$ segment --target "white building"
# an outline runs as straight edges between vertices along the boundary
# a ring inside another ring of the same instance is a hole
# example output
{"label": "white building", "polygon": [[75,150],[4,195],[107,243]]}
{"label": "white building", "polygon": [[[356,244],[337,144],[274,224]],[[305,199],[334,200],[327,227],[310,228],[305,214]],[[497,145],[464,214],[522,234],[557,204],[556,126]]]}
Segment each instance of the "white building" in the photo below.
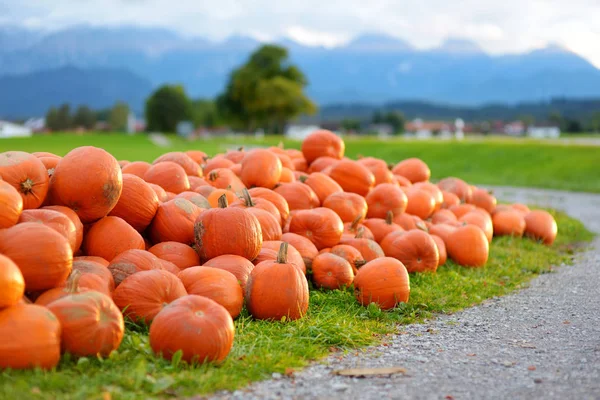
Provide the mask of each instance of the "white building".
{"label": "white building", "polygon": [[534,138],[560,138],[560,128],[552,126],[530,126],[527,130],[527,136]]}
{"label": "white building", "polygon": [[310,134],[315,131],[321,129],[318,125],[289,125],[284,133],[286,137],[291,139],[302,140]]}
{"label": "white building", "polygon": [[29,128],[22,125],[0,120],[0,138],[24,137],[28,137],[32,136],[32,130]]}

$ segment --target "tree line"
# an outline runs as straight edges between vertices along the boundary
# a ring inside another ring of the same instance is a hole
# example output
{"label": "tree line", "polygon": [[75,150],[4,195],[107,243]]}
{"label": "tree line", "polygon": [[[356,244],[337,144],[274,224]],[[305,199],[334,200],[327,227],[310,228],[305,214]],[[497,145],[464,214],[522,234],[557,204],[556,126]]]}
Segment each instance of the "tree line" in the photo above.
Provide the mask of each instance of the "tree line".
{"label": "tree line", "polygon": [[53,131],[63,131],[77,129],[81,129],[91,130],[96,128],[98,122],[103,122],[109,125],[112,130],[117,131],[124,131],[127,127],[127,121],[130,111],[129,106],[123,102],[116,102],[112,108],[97,110],[93,110],[85,105],[79,105],[76,109],[72,110],[71,105],[66,103],[56,107],[51,107],[45,116],[47,128]]}

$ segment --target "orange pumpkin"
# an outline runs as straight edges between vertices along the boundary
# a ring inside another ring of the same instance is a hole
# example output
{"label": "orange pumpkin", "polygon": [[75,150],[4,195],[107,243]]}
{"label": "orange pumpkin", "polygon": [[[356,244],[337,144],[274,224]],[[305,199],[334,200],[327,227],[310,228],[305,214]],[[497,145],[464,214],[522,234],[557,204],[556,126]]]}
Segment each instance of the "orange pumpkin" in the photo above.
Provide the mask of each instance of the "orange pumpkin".
{"label": "orange pumpkin", "polygon": [[19,193],[22,198],[23,204],[23,209],[32,209],[40,207],[44,201],[48,192],[49,182],[49,178],[47,170],[44,165],[38,158],[31,154],[20,151],[9,151],[0,154],[0,178],[4,181],[12,185]]}
{"label": "orange pumpkin", "polygon": [[16,224],[23,210],[23,198],[20,196],[18,191],[10,184],[1,180],[0,181],[0,229],[8,228]]}
{"label": "orange pumpkin", "polygon": [[161,203],[165,202],[169,200],[169,197],[167,193],[163,188],[158,185],[152,183],[148,183],[149,185],[153,190],[157,196],[160,203]]}
{"label": "orange pumpkin", "polygon": [[123,311],[124,315],[135,321],[143,321],[149,324],[163,308],[174,300],[187,295],[184,285],[178,277],[167,271],[156,269],[138,272],[126,278],[118,285],[113,294],[113,299],[116,305]]}
{"label": "orange pumpkin", "polygon": [[528,206],[520,203],[515,203],[511,205],[512,208],[524,214],[528,214],[531,211]]}
{"label": "orange pumpkin", "polygon": [[246,258],[235,255],[220,255],[204,263],[203,267],[209,267],[218,268],[230,272],[235,276],[243,290],[245,291],[246,286],[250,273],[254,268],[254,264]]}
{"label": "orange pumpkin", "polygon": [[[259,254],[253,262],[256,265],[262,261],[271,260],[276,260],[278,255],[279,250],[283,241],[275,240],[270,241],[263,241],[263,245]],[[307,271],[303,259],[303,258],[299,251],[292,245],[288,243],[287,252],[287,262],[295,265],[301,270],[304,275]]]}
{"label": "orange pumpkin", "polygon": [[362,237],[370,240],[374,240],[374,236],[372,232],[364,225],[360,223],[360,216],[353,221],[344,223],[344,232],[342,238]]}
{"label": "orange pumpkin", "polygon": [[49,197],[51,205],[62,205],[73,209],[78,215],[84,224],[96,221],[105,216],[116,206],[122,191],[122,173],[117,161],[112,155],[102,149],[90,146],[83,146],[75,149],[65,155],[56,168],[50,183]]}
{"label": "orange pumpkin", "polygon": [[73,264],[73,269],[71,275],[72,277],[76,272],[80,275],[79,277],[78,286],[83,287],[103,293],[111,296],[115,286],[114,278],[107,266],[94,261],[78,260],[74,259]]}
{"label": "orange pumpkin", "polygon": [[489,243],[491,243],[493,236],[493,227],[492,218],[485,212],[481,212],[474,210],[462,216],[459,220],[459,222],[468,224],[472,224],[477,226],[483,231],[487,238]]}
{"label": "orange pumpkin", "polygon": [[398,186],[391,183],[378,184],[366,197],[366,201],[368,205],[367,218],[386,218],[387,213],[391,212],[395,215],[403,214],[406,211],[408,203],[408,199],[406,195]]}
{"label": "orange pumpkin", "polygon": [[107,295],[93,291],[66,296],[49,304],[48,309],[57,317],[61,325],[61,347],[63,351],[80,357],[101,355],[105,357],[118,348],[124,335],[124,322],[121,312]]}
{"label": "orange pumpkin", "polygon": [[[149,335],[150,344],[154,352],[169,360],[179,351],[181,351],[181,359],[189,363],[219,362],[225,359],[232,348],[234,336],[234,326],[232,318],[225,308],[214,301],[203,296],[187,295],[174,301],[163,309],[155,318],[150,328]],[[212,340],[205,340],[208,336]]]}
{"label": "orange pumpkin", "polygon": [[493,228],[493,233],[498,236],[509,235],[519,237],[523,236],[526,225],[524,215],[518,211],[510,209],[505,211],[495,212],[492,218]]}
{"label": "orange pumpkin", "polygon": [[196,246],[200,259],[204,262],[218,256],[225,254],[239,255],[253,261],[259,253],[263,240],[260,224],[257,218],[245,209],[228,207],[226,197],[222,196],[219,200],[219,207],[204,211],[198,217],[194,225],[194,234]]}
{"label": "orange pumpkin", "polygon": [[362,238],[357,237],[355,238],[346,238],[341,240],[340,244],[348,245],[356,248],[367,262],[371,261],[375,259],[385,257],[384,253],[381,247],[378,243],[373,240]]}
{"label": "orange pumpkin", "polygon": [[534,210],[525,215],[525,223],[526,225],[524,234],[526,236],[540,241],[546,245],[552,245],[556,238],[558,229],[554,217],[546,211],[542,210]]}
{"label": "orange pumpkin", "polygon": [[91,227],[85,236],[83,246],[84,250],[87,255],[102,257],[108,261],[112,261],[117,256],[127,250],[134,249],[145,249],[145,244],[141,235],[121,218],[112,216],[102,218]]}
{"label": "orange pumpkin", "polygon": [[388,257],[384,257],[369,262],[362,267],[358,272],[354,280],[355,295],[359,303],[364,306],[368,306],[371,302],[377,304],[381,309],[385,310],[394,308],[399,303],[404,303],[408,302],[410,293],[410,282],[407,270],[401,262],[393,258]]}
{"label": "orange pumpkin", "polygon": [[420,159],[416,158],[411,158],[401,161],[395,165],[392,170],[393,174],[402,176],[409,180],[412,183],[428,181],[430,179],[431,173],[430,169],[426,163]]}
{"label": "orange pumpkin", "polygon": [[482,189],[477,189],[473,191],[469,202],[477,207],[481,208],[485,210],[492,215],[496,207],[497,201],[495,197],[489,191]]}
{"label": "orange pumpkin", "polygon": [[394,181],[391,183],[395,183],[399,185],[398,186],[407,188],[412,186],[412,182],[405,177],[400,175],[394,175]]}
{"label": "orange pumpkin", "polygon": [[475,267],[480,267],[486,264],[489,254],[489,243],[483,231],[478,227],[474,225],[466,225],[457,228],[449,234],[448,238],[445,242],[447,252],[450,258],[460,265]]}
{"label": "orange pumpkin", "polygon": [[466,214],[472,211],[476,210],[476,206],[475,206],[471,204],[458,204],[460,205],[450,206],[449,210],[454,213],[457,218],[458,219],[459,219]]}
{"label": "orange pumpkin", "polygon": [[213,208],[217,208],[219,199],[221,196],[225,195],[227,199],[228,204],[236,202],[238,198],[235,193],[229,190],[225,189],[215,189],[206,197],[212,209]]}
{"label": "orange pumpkin", "polygon": [[323,204],[326,198],[335,193],[342,193],[343,191],[342,187],[335,181],[328,176],[320,172],[313,172],[305,178],[301,178],[300,181],[310,187],[318,197],[320,204]]}
{"label": "orange pumpkin", "polygon": [[246,153],[241,163],[242,167],[241,172],[241,181],[248,187],[263,187],[273,189],[280,180],[282,169],[282,165],[278,156],[269,150],[263,149],[256,149]]}
{"label": "orange pumpkin", "polygon": [[442,190],[443,202],[441,206],[441,208],[446,209],[448,209],[454,206],[456,206],[460,205],[460,199],[453,193],[448,192]]}
{"label": "orange pumpkin", "polygon": [[283,197],[286,201],[290,210],[302,210],[313,209],[319,207],[320,203],[319,199],[314,191],[309,186],[297,181],[295,182],[280,184],[274,191]]}
{"label": "orange pumpkin", "polygon": [[247,153],[245,151],[243,146],[235,150],[228,150],[224,156],[223,157],[235,163],[241,163]]}
{"label": "orange pumpkin", "polygon": [[352,284],[354,277],[354,273],[352,267],[348,261],[343,258],[331,253],[324,253],[319,255],[313,260],[312,267],[312,277],[313,281],[317,287],[323,288],[331,290],[340,289],[350,286]]}
{"label": "orange pumpkin", "polygon": [[332,166],[339,162],[339,159],[327,156],[323,156],[316,159],[312,162],[307,170],[307,172],[311,174],[317,172],[324,172],[328,170]]}
{"label": "orange pumpkin", "polygon": [[153,183],[158,185],[168,192],[171,192],[175,194],[190,190],[190,184],[186,172],[182,166],[172,161],[163,161],[152,165],[146,172],[144,175],[144,180],[149,183]]}
{"label": "orange pumpkin", "polygon": [[428,233],[418,230],[412,230],[407,232],[391,233],[394,237],[389,241],[387,236],[380,244],[386,256],[396,258],[404,264],[409,273],[416,272],[435,272],[439,263],[439,254],[437,246],[435,242]]}
{"label": "orange pumpkin", "polygon": [[27,369],[37,367],[47,370],[54,368],[60,360],[60,347],[61,325],[57,318],[45,307],[29,304],[19,304],[0,311],[0,357],[0,370],[8,368],[15,369]]}
{"label": "orange pumpkin", "polygon": [[320,207],[310,210],[299,210],[293,216],[290,223],[289,232],[296,233],[307,238],[312,241],[319,250],[327,247],[331,247],[339,243],[344,230],[344,224],[338,215],[330,209]]}
{"label": "orange pumpkin", "polygon": [[204,169],[204,173],[207,177],[210,172],[216,169],[228,169],[236,164],[232,161],[223,157],[214,157],[206,162]]}
{"label": "orange pumpkin", "polygon": [[200,266],[200,261],[199,256],[193,248],[185,244],[172,241],[168,241],[159,243],[149,248],[148,251],[159,258],[173,263],[181,270],[194,266]]}
{"label": "orange pumpkin", "polygon": [[137,249],[132,249],[123,252],[114,258],[107,268],[114,279],[115,286],[120,285],[124,279],[138,272],[156,269],[163,269],[160,259],[148,251]]}
{"label": "orange pumpkin", "polygon": [[290,210],[287,201],[283,196],[276,192],[268,189],[262,188],[253,188],[249,190],[249,192],[253,199],[262,199],[267,200],[273,204],[278,210],[280,214],[281,218],[281,222],[282,226],[289,216]]}
{"label": "orange pumpkin", "polygon": [[436,224],[431,227],[429,231],[430,235],[435,235],[441,238],[447,246],[448,241],[451,233],[455,231],[457,227],[457,226],[452,225],[444,223],[439,223],[441,224]]}
{"label": "orange pumpkin", "polygon": [[470,186],[466,182],[459,178],[453,177],[448,177],[439,181],[437,185],[443,191],[449,192],[455,194],[459,198],[461,202],[466,202],[468,203],[471,199],[472,194],[472,190]]}
{"label": "orange pumpkin", "polygon": [[363,225],[369,229],[373,235],[374,240],[378,243],[380,243],[386,235],[394,231],[405,230],[401,227],[393,222],[393,215],[390,210],[387,214],[385,219],[379,218],[370,218],[364,221]]}
{"label": "orange pumpkin", "polygon": [[83,235],[84,227],[79,217],[76,212],[69,208],[64,206],[46,206],[42,208],[45,210],[50,210],[57,211],[67,216],[71,220],[75,227],[76,233],[76,237],[74,249],[74,253],[81,247],[83,239]]}
{"label": "orange pumpkin", "polygon": [[455,214],[449,210],[446,209],[442,209],[437,211],[432,215],[431,220],[433,224],[446,223],[450,222],[451,223],[457,222],[458,220]]}
{"label": "orange pumpkin", "polygon": [[48,226],[36,223],[24,222],[7,229],[0,230],[0,253],[11,259],[21,270],[28,291],[38,291],[48,289],[64,283],[72,270],[72,250],[66,238]]}
{"label": "orange pumpkin", "polygon": [[55,301],[69,295],[81,293],[86,292],[92,290],[88,288],[80,286],[79,283],[81,276],[81,272],[75,272],[70,275],[68,279],[65,283],[58,286],[45,291],[38,296],[35,300],[35,304],[39,305],[46,306]]}
{"label": "orange pumpkin", "polygon": [[444,199],[442,191],[440,190],[438,186],[430,182],[419,182],[415,184],[414,183],[413,188],[421,189],[430,193],[434,199],[435,204],[434,211],[439,210],[442,206]]}
{"label": "orange pumpkin", "polygon": [[348,261],[351,267],[354,274],[358,273],[357,272],[366,262],[364,258],[360,252],[355,248],[349,245],[343,244],[338,245],[334,246],[330,249],[330,253],[338,256]]}
{"label": "orange pumpkin", "polygon": [[362,221],[366,216],[368,207],[367,202],[364,197],[354,193],[344,192],[333,193],[333,194],[326,198],[322,205],[323,207],[331,209],[339,215],[343,222],[352,222],[358,219],[358,222]]}
{"label": "orange pumpkin", "polygon": [[121,218],[139,232],[143,231],[149,226],[157,211],[160,203],[158,197],[153,189],[141,178],[137,176],[129,174],[123,174],[123,187],[121,195],[116,205],[109,214]]}
{"label": "orange pumpkin", "polygon": [[294,176],[294,171],[291,169],[286,167],[282,167],[282,171],[279,182],[282,183],[288,183],[296,181],[295,174]]}
{"label": "orange pumpkin", "polygon": [[194,244],[194,224],[198,216],[202,214],[204,210],[184,198],[176,198],[160,205],[153,220],[149,227],[149,235],[153,243],[173,241],[185,244]]}
{"label": "orange pumpkin", "polygon": [[152,164],[156,164],[160,162],[169,161],[179,164],[183,168],[187,175],[192,176],[201,177],[203,174],[202,169],[199,164],[192,159],[188,154],[181,152],[170,152],[162,155],[157,158]]}
{"label": "orange pumpkin", "polygon": [[258,208],[268,212],[274,216],[277,222],[281,225],[281,215],[278,208],[268,199],[259,197],[253,198],[251,194],[247,189],[243,189],[241,197],[230,203],[230,207],[238,207],[247,209],[254,208]]}
{"label": "orange pumpkin", "polygon": [[412,187],[407,190],[407,201],[406,213],[416,216],[422,219],[427,219],[434,212],[436,204],[434,197],[431,193],[425,190],[417,188]]}
{"label": "orange pumpkin", "polygon": [[431,236],[435,243],[437,247],[439,255],[439,258],[438,267],[443,265],[446,263],[447,259],[447,253],[445,244],[442,238],[436,235],[431,235]]}
{"label": "orange pumpkin", "polygon": [[344,191],[358,194],[365,197],[375,185],[375,179],[371,171],[361,164],[357,162],[349,160],[342,160],[332,166],[332,167],[328,175],[341,186]]}
{"label": "orange pumpkin", "polygon": [[79,249],[77,246],[77,231],[73,221],[64,214],[57,211],[46,209],[32,209],[30,210],[24,210],[19,219],[19,223],[29,222],[43,224],[53,229],[67,239],[73,252],[75,252]]}
{"label": "orange pumpkin", "polygon": [[311,240],[306,237],[291,232],[283,233],[281,240],[289,243],[290,247],[295,248],[300,254],[304,262],[304,271],[310,270],[312,264],[312,260],[318,255],[319,251]]}
{"label": "orange pumpkin", "polygon": [[301,149],[302,153],[308,164],[310,164],[319,157],[327,156],[339,160],[344,156],[345,148],[344,141],[337,135],[330,131],[321,129],[310,134],[303,140]]}
{"label": "orange pumpkin", "polygon": [[257,319],[280,320],[284,317],[291,320],[299,319],[306,314],[309,302],[308,284],[305,276],[296,265],[287,262],[287,248],[288,244],[283,242],[276,261],[269,260],[262,262],[255,266],[249,278],[246,288],[247,309],[253,317]]}
{"label": "orange pumpkin", "polygon": [[244,188],[246,187],[240,178],[231,169],[219,168],[211,171],[208,175],[208,182],[214,187],[218,189],[226,189],[231,191],[235,193],[241,193]]}
{"label": "orange pumpkin", "polygon": [[143,179],[146,173],[151,166],[152,165],[148,163],[143,161],[137,161],[129,163],[122,168],[122,174],[129,174],[137,176]]}
{"label": "orange pumpkin", "polygon": [[222,269],[203,266],[201,267],[192,267],[180,272],[178,276],[181,280],[188,294],[203,296],[212,300],[225,307],[232,317],[235,318],[241,313],[244,301],[243,291],[237,279],[231,272]]}
{"label": "orange pumpkin", "polygon": [[205,152],[197,150],[189,150],[185,152],[189,157],[201,166],[205,164],[208,158],[207,154]]}
{"label": "orange pumpkin", "polygon": [[375,178],[375,186],[385,183],[394,183],[394,176],[388,167],[387,163],[383,160],[371,157],[366,157],[358,160],[358,162],[364,165],[371,171]]}
{"label": "orange pumpkin", "polygon": [[23,275],[17,265],[10,259],[0,253],[0,309],[11,306],[13,306],[19,302],[23,297],[25,288],[25,283]]}

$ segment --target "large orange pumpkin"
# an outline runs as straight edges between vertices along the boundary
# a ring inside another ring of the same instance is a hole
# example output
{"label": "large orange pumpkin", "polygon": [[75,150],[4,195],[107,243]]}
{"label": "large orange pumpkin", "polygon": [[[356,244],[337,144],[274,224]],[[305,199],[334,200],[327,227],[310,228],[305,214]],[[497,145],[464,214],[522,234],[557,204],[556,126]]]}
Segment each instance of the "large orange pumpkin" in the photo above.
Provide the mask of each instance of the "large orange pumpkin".
{"label": "large orange pumpkin", "polygon": [[61,325],[57,318],[45,307],[29,304],[19,304],[0,311],[0,360],[0,370],[8,368],[15,369],[25,369],[37,367],[48,370],[54,368],[60,360],[60,347]]}
{"label": "large orange pumpkin", "polygon": [[107,216],[93,224],[85,236],[83,246],[86,255],[102,257],[108,261],[112,261],[115,257],[127,250],[134,249],[145,249],[145,244],[143,238],[137,231],[121,218],[113,216]]}
{"label": "large orange pumpkin", "polygon": [[489,243],[483,231],[478,227],[474,225],[467,225],[457,228],[449,234],[448,239],[444,240],[446,245],[446,249],[449,257],[459,264],[465,266],[480,267],[486,264],[489,254]]}
{"label": "large orange pumpkin", "polygon": [[416,158],[410,158],[399,162],[392,170],[393,174],[402,176],[408,179],[412,183],[428,181],[431,175],[431,171],[426,163],[420,159]]}
{"label": "large orange pumpkin", "polygon": [[318,255],[319,251],[311,240],[306,237],[291,232],[283,233],[281,240],[285,242],[288,242],[290,246],[296,249],[300,254],[304,262],[305,267],[304,271],[309,270],[312,264],[312,260]]}
{"label": "large orange pumpkin", "polygon": [[245,209],[228,207],[226,197],[222,196],[219,200],[219,207],[204,211],[198,217],[194,225],[194,234],[196,247],[201,260],[203,262],[224,254],[239,255],[253,261],[259,253],[263,240],[260,224],[256,217]]}
{"label": "large orange pumpkin", "polygon": [[150,238],[155,243],[171,241],[187,244],[194,244],[194,224],[196,220],[203,212],[203,210],[184,198],[176,198],[160,205],[152,222],[148,229]]}
{"label": "large orange pumpkin", "polygon": [[188,294],[204,296],[215,301],[227,309],[232,318],[236,318],[241,312],[244,301],[244,297],[242,289],[236,277],[230,272],[222,269],[203,266],[199,267],[192,267],[180,272],[178,276],[184,285]]}
{"label": "large orange pumpkin", "polygon": [[26,291],[38,291],[48,289],[64,283],[71,272],[73,255],[69,243],[65,237],[46,225],[28,222],[24,222],[7,229],[0,230],[0,253],[8,257],[18,266],[22,273],[26,284]]}
{"label": "large orange pumpkin", "polygon": [[115,286],[115,282],[110,270],[104,265],[97,262],[78,259],[74,259],[73,264],[73,268],[71,276],[76,272],[80,275],[78,283],[80,287],[84,287],[104,293],[111,296]]}
{"label": "large orange pumpkin", "polygon": [[165,307],[155,318],[150,328],[149,335],[150,344],[154,352],[169,360],[181,349],[182,354],[181,359],[190,363],[219,362],[225,359],[232,348],[234,336],[234,326],[232,318],[225,308],[214,301],[205,297],[196,295],[188,295],[180,298]]}
{"label": "large orange pumpkin", "polygon": [[[407,190],[407,201],[406,213],[416,216],[422,219],[427,219],[434,212],[436,204],[434,196],[429,192],[425,190],[417,188],[412,187]],[[398,213],[393,215],[399,215]]]}
{"label": "large orange pumpkin", "polygon": [[174,264],[181,270],[194,266],[200,266],[200,261],[197,252],[190,246],[182,243],[171,241],[167,241],[155,245],[148,249],[149,252],[161,259],[172,262]]}
{"label": "large orange pumpkin", "polygon": [[335,181],[328,176],[320,172],[314,172],[304,178],[301,178],[300,181],[305,184],[309,186],[314,192],[317,196],[322,205],[326,198],[335,193],[339,193],[343,192],[342,187]]}
{"label": "large orange pumpkin", "polygon": [[124,335],[124,323],[122,314],[109,296],[98,292],[90,291],[83,293],[66,296],[49,304],[48,309],[57,317],[61,324],[61,347],[63,351],[80,357],[101,355],[105,357],[118,348]]}
{"label": "large orange pumpkin", "polygon": [[265,149],[256,149],[246,153],[241,163],[242,167],[241,172],[241,181],[248,187],[263,187],[273,189],[280,180],[282,169],[282,164],[278,156],[274,153]]}
{"label": "large orange pumpkin", "polygon": [[187,295],[184,285],[179,278],[170,272],[158,269],[138,272],[124,279],[121,283],[115,290],[113,294],[113,299],[116,305],[123,311],[124,315],[132,319],[150,323],[159,312],[169,303],[183,296]]}
{"label": "large orange pumpkin", "polygon": [[335,254],[329,253],[323,253],[314,258],[312,265],[312,279],[316,286],[319,287],[332,290],[339,289],[350,286],[353,282],[354,276],[353,268],[347,260]]}
{"label": "large orange pumpkin", "polygon": [[305,237],[312,241],[319,250],[324,248],[331,247],[339,243],[344,231],[344,224],[338,215],[332,210],[322,207],[309,210],[299,210],[293,216],[290,223],[289,232],[295,233]]}
{"label": "large orange pumpkin", "polygon": [[144,175],[151,166],[152,165],[148,163],[143,161],[137,161],[129,163],[122,168],[122,174],[129,174],[137,176],[143,179]]}
{"label": "large orange pumpkin", "polygon": [[492,215],[493,231],[494,235],[500,236],[505,235],[509,235],[519,237],[523,235],[526,226],[524,214],[516,210],[508,209],[509,210],[496,212]]}
{"label": "large orange pumpkin", "polygon": [[247,189],[243,189],[241,197],[230,204],[230,207],[237,207],[249,209],[253,208],[253,207],[261,209],[268,212],[273,215],[279,224],[281,225],[281,215],[278,208],[268,199],[259,197],[253,198],[251,194]]}
{"label": "large orange pumpkin", "polygon": [[534,210],[525,215],[525,235],[534,239],[540,241],[546,245],[552,245],[556,238],[558,229],[554,217],[546,211],[542,210]]}
{"label": "large orange pumpkin", "polygon": [[84,226],[76,212],[69,208],[64,206],[46,206],[42,208],[45,210],[50,210],[57,211],[67,216],[73,223],[75,227],[76,231],[75,252],[81,247],[83,239]]}
{"label": "large orange pumpkin", "polygon": [[23,210],[23,198],[20,196],[18,191],[10,184],[1,180],[0,181],[0,229],[8,228],[16,224]]}
{"label": "large orange pumpkin", "polygon": [[349,160],[341,160],[330,168],[329,176],[341,186],[346,192],[350,192],[358,194],[365,197],[375,185],[375,177],[367,167],[357,162]]}
{"label": "large orange pumpkin", "polygon": [[10,259],[0,253],[0,309],[15,305],[23,298],[25,287],[25,282],[21,272],[17,265]]}
{"label": "large orange pumpkin", "polygon": [[475,210],[464,214],[459,220],[460,223],[472,224],[478,226],[483,231],[487,238],[489,243],[491,243],[493,236],[493,226],[492,219],[488,213]]}
{"label": "large orange pumpkin", "polygon": [[403,213],[407,210],[408,199],[406,195],[398,186],[391,183],[378,184],[366,197],[366,201],[368,205],[367,218],[386,218],[388,212],[392,212],[393,215],[398,215]]}
{"label": "large orange pumpkin", "polygon": [[116,205],[112,210],[109,215],[119,217],[123,219],[135,229],[140,232],[144,231],[152,221],[158,209],[160,203],[158,197],[152,187],[141,178],[137,176],[129,174],[123,174],[123,187],[121,195]]}
{"label": "large orange pumpkin", "polygon": [[190,190],[190,184],[186,172],[182,166],[172,161],[163,161],[152,165],[146,172],[144,175],[144,180],[149,183],[153,183],[158,185],[168,192],[178,194],[184,191]]}
{"label": "large orange pumpkin", "polygon": [[408,302],[410,293],[410,282],[407,270],[401,262],[393,258],[388,257],[384,257],[369,262],[362,267],[358,272],[354,280],[355,296],[361,305],[367,306],[371,303],[377,304],[380,308],[385,310],[394,308],[399,303],[404,303]]}
{"label": "large orange pumpkin", "polygon": [[443,192],[440,190],[438,186],[430,182],[419,182],[411,186],[415,189],[420,189],[426,191],[430,193],[434,199],[435,204],[434,211],[439,210],[444,202]]}
{"label": "large orange pumpkin", "polygon": [[305,275],[293,264],[287,262],[287,248],[288,244],[283,242],[279,251],[277,261],[270,260],[262,262],[255,266],[249,278],[246,288],[246,298],[248,310],[253,317],[257,319],[280,320],[284,317],[291,320],[299,319],[306,314],[309,302],[308,284]]}
{"label": "large orange pumpkin", "polygon": [[458,220],[455,214],[449,210],[445,209],[442,209],[437,211],[432,215],[431,220],[433,224],[446,223],[454,223],[458,221]]}
{"label": "large orange pumpkin", "polygon": [[113,276],[115,286],[120,285],[123,280],[132,275],[141,271],[157,269],[163,269],[160,259],[148,251],[139,249],[133,249],[122,252],[114,258],[107,268]]}
{"label": "large orange pumpkin", "polygon": [[273,204],[278,210],[280,214],[281,218],[281,222],[282,226],[289,216],[290,210],[287,201],[283,196],[276,192],[268,189],[262,188],[253,188],[248,191],[254,200],[260,198],[267,200]]}
{"label": "large orange pumpkin", "polygon": [[334,211],[339,215],[343,222],[352,222],[358,219],[360,223],[366,216],[368,207],[366,199],[358,194],[347,192],[338,192],[332,194],[326,198],[322,205],[323,207],[328,208]]}
{"label": "large orange pumpkin", "polygon": [[105,216],[116,206],[122,191],[122,172],[116,159],[103,149],[90,146],[83,146],[75,149],[65,155],[56,168],[50,183],[49,197],[51,204],[67,206],[76,212],[84,224],[95,221]]}
{"label": "large orange pumpkin", "polygon": [[32,209],[40,207],[44,201],[48,192],[49,182],[49,177],[46,169],[44,165],[38,158],[31,154],[20,151],[9,151],[0,154],[0,179],[12,185],[19,193],[23,201],[23,209]]}
{"label": "large orange pumpkin", "polygon": [[295,182],[280,184],[274,191],[283,197],[286,201],[289,207],[289,210],[302,210],[311,209],[319,207],[320,203],[319,199],[314,191],[309,186],[297,181]]}
{"label": "large orange pumpkin", "polygon": [[202,169],[198,163],[191,158],[188,154],[181,152],[170,152],[162,155],[157,158],[152,164],[156,164],[160,162],[169,161],[179,164],[183,168],[187,175],[201,177],[203,174]]}
{"label": "large orange pumpkin", "polygon": [[59,233],[67,239],[73,252],[76,252],[79,248],[77,245],[77,230],[72,220],[64,214],[60,212],[48,209],[32,209],[30,210],[24,210],[19,219],[19,223],[27,222],[44,224]]}
{"label": "large orange pumpkin", "polygon": [[250,274],[254,268],[254,264],[249,260],[243,257],[235,255],[222,255],[211,259],[202,265],[205,267],[209,267],[218,268],[232,273],[236,278],[244,291]]}
{"label": "large orange pumpkin", "polygon": [[317,130],[310,134],[303,140],[301,149],[304,157],[309,165],[310,164],[319,157],[328,156],[339,160],[344,156],[345,148],[344,141],[338,136],[332,132],[327,130]]}
{"label": "large orange pumpkin", "polygon": [[[262,261],[271,260],[277,260],[278,254],[280,249],[283,242],[278,240],[273,240],[271,241],[263,241],[263,245],[259,254],[253,262],[256,265]],[[288,243],[287,250],[287,262],[291,264],[296,265],[302,272],[304,275],[307,272],[302,256],[298,250]]]}
{"label": "large orange pumpkin", "polygon": [[416,272],[435,272],[439,263],[439,252],[435,242],[428,233],[418,230],[412,230],[407,232],[403,232],[399,234],[393,239],[388,242],[387,237],[381,242],[381,246],[386,256],[396,258],[404,264],[409,273]]}

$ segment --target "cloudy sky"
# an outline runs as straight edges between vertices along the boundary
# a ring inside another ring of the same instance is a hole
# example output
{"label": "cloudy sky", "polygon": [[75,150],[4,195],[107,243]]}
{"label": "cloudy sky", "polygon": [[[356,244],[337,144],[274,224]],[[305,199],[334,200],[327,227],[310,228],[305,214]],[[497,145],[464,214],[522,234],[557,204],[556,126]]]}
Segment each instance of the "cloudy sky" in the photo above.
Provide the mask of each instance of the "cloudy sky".
{"label": "cloudy sky", "polygon": [[420,48],[435,47],[448,37],[472,39],[490,53],[519,52],[555,43],[579,53],[600,67],[600,0],[315,0],[0,0],[0,25],[16,25],[54,30],[73,25],[126,25],[158,26],[173,29],[187,35],[198,35],[218,40],[232,34],[243,34],[266,40],[276,37],[287,36],[306,44],[338,45],[363,32],[382,32],[404,39]]}

